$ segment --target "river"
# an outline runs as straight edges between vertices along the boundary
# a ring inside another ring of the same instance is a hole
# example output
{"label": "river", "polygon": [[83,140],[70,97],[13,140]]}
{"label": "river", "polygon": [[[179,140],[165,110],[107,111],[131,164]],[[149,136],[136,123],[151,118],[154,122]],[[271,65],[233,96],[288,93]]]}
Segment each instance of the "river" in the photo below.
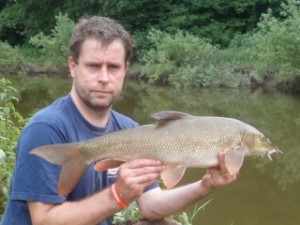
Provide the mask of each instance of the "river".
{"label": "river", "polygon": [[[224,116],[239,119],[254,126],[264,133],[284,154],[273,155],[272,162],[266,157],[248,157],[245,161],[237,181],[229,186],[219,189],[198,203],[200,205],[211,199],[209,204],[200,211],[194,221],[193,225],[300,225],[300,151],[299,147],[300,121],[300,97],[284,94],[273,90],[225,89],[177,89],[169,87],[156,87],[141,83],[126,81],[123,93],[119,100],[115,105],[115,109],[133,118],[141,124],[153,122],[150,115],[155,112],[165,110],[176,110],[198,115]],[[71,81],[46,78],[40,79],[22,79],[22,83],[13,81],[21,93],[21,99],[17,108],[25,116],[31,115],[35,111],[48,104],[61,95],[67,94],[70,89]],[[180,184],[181,185],[200,179],[206,170],[201,169],[189,169]],[[192,206],[188,211],[193,211]]]}

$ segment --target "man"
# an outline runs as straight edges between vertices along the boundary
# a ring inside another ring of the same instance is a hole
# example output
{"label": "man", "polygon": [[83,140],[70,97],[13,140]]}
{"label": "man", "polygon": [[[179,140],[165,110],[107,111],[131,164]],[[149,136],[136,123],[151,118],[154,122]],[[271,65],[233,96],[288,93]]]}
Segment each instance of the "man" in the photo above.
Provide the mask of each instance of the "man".
{"label": "man", "polygon": [[114,131],[137,126],[136,122],[112,110],[112,105],[121,92],[125,75],[129,66],[129,59],[132,52],[132,39],[120,24],[108,18],[98,17],[93,17],[78,23],[71,37],[70,46],[71,55],[68,62],[73,84],[70,94],[57,100],[52,104],[34,115],[22,132],[18,144],[15,170],[11,185],[10,196],[1,225],[58,225],[62,224],[83,225],[99,224],[104,225],[111,224],[113,215],[132,201],[136,200],[142,212],[143,216],[150,220],[155,220],[180,211],[191,204],[207,195],[216,187],[228,184],[236,179],[236,175],[230,175],[224,165],[224,154],[219,154],[220,168],[210,168],[205,176],[199,181],[189,185],[169,190],[161,190],[156,182],[165,167],[160,161],[147,159],[139,159],[126,162],[120,166],[118,174],[113,174],[107,171],[103,172],[96,172],[91,165],[71,193],[65,196],[58,195],[57,186],[60,168],[47,162],[41,158],[28,153],[33,149],[43,145],[82,141]]}

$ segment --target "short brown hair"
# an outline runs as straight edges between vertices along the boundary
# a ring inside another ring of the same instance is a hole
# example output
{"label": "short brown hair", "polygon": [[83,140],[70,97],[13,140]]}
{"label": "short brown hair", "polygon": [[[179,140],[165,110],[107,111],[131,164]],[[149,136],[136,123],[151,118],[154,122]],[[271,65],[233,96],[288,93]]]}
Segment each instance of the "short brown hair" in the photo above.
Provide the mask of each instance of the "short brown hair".
{"label": "short brown hair", "polygon": [[109,18],[96,16],[86,19],[82,19],[76,26],[72,34],[70,41],[70,53],[76,64],[78,61],[82,44],[86,39],[94,38],[100,42],[103,46],[107,46],[116,40],[121,40],[125,50],[125,61],[128,62],[132,54],[133,40],[128,32],[124,28],[123,26],[116,21]]}

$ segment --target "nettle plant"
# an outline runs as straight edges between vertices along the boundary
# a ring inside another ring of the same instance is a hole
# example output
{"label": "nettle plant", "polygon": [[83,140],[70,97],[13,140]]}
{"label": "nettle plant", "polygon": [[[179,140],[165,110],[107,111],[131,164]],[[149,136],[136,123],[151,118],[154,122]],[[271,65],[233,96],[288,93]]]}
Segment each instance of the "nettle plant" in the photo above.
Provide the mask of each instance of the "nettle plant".
{"label": "nettle plant", "polygon": [[15,109],[14,103],[18,101],[17,95],[17,91],[9,80],[2,78],[0,81],[0,149],[1,153],[0,168],[0,220],[4,210],[8,196],[9,185],[11,178],[15,161],[15,149],[17,140],[19,136],[21,130],[25,123],[24,119]]}

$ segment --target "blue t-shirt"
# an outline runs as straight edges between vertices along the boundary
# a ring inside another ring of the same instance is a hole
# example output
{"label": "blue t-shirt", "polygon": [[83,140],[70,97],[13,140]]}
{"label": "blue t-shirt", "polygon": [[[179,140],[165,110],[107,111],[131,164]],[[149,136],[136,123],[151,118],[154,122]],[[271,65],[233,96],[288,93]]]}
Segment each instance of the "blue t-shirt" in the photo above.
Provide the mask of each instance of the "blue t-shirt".
{"label": "blue t-shirt", "polygon": [[[81,178],[78,184],[68,196],[60,196],[57,189],[60,167],[49,163],[39,157],[28,153],[33,149],[43,145],[65,143],[82,141],[116,131],[137,126],[139,125],[131,119],[113,110],[110,115],[108,125],[104,128],[95,127],[86,121],[77,109],[70,96],[66,96],[59,99],[49,106],[41,110],[31,119],[22,132],[17,145],[16,163],[10,189],[10,196],[8,200],[4,216],[0,224],[3,225],[32,225],[31,221],[27,201],[37,201],[50,204],[59,204],[68,201],[80,200],[104,189],[116,181],[116,176],[115,169],[102,172],[95,171],[92,164]],[[99,224],[100,225],[108,225],[112,223],[112,217]],[[153,187],[157,187],[156,183]]]}

